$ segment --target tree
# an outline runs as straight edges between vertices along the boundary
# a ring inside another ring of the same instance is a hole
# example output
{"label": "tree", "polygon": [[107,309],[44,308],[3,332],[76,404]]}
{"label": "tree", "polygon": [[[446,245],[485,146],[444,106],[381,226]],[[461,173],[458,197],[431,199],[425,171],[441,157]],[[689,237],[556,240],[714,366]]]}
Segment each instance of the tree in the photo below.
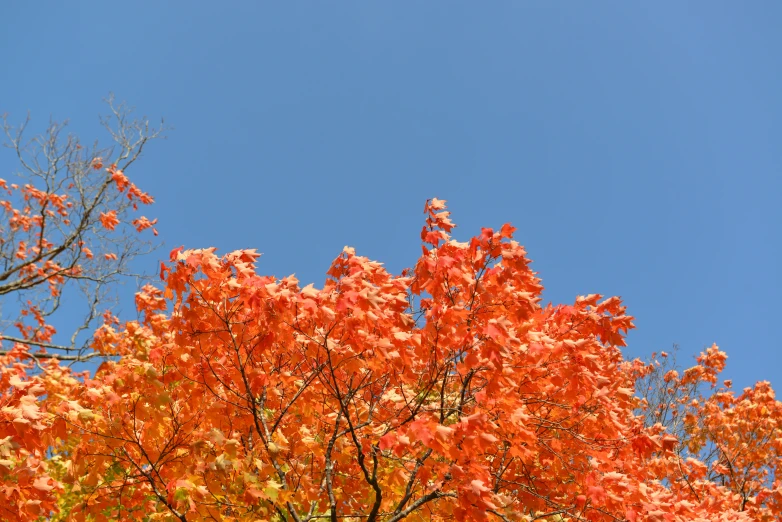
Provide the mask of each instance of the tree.
{"label": "tree", "polygon": [[685,369],[678,364],[675,356],[667,353],[654,354],[647,365],[638,368],[637,390],[642,399],[641,408],[647,426],[662,425],[678,439],[674,449],[675,459],[665,465],[661,473],[674,487],[687,488],[699,502],[708,495],[707,485],[717,483],[730,490],[733,495],[727,499],[729,505],[740,511],[749,513],[753,520],[777,520],[782,512],[782,482],[778,474],[782,460],[782,404],[777,400],[769,382],[763,381],[737,395],[731,388],[733,383],[726,379],[718,389],[718,376],[725,366],[727,355],[714,345],[701,353],[695,366]]}
{"label": "tree", "polygon": [[[142,320],[101,326],[92,344],[100,355],[120,357],[103,362],[94,376],[79,380],[55,375],[41,404],[55,440],[51,502],[57,502],[64,520],[359,520],[393,522],[400,520],[748,521],[780,516],[778,481],[768,487],[768,499],[748,487],[741,503],[733,481],[700,472],[706,465],[677,451],[677,439],[659,422],[646,426],[633,387],[649,366],[622,358],[624,335],[633,325],[619,299],[591,295],[577,298],[573,305],[541,306],[541,285],[510,225],[485,230],[464,244],[449,237],[453,226],[442,200],[427,201],[422,256],[398,277],[347,247],[331,266],[323,288],[299,287],[297,279],[258,275],[255,264],[259,255],[250,249],[217,256],[214,250],[175,250],[160,272],[166,288],[145,287],[136,297]],[[779,408],[766,384],[736,401],[722,395],[702,411],[704,431],[731,425],[718,439],[751,446],[742,463],[770,454],[765,445],[781,440],[771,421],[749,439],[731,439],[734,428],[744,430],[742,419],[779,419]],[[706,352],[697,371],[702,378],[725,361],[716,349]],[[687,427],[691,444],[699,444],[701,431]]]}
{"label": "tree", "polygon": [[[133,276],[128,265],[135,257],[150,250],[150,243],[139,239],[136,233],[153,227],[157,221],[135,215],[139,204],[146,205],[153,202],[152,197],[138,189],[125,175],[126,170],[138,159],[149,141],[160,136],[164,128],[152,128],[147,120],[132,120],[132,110],[108,99],[112,116],[101,121],[115,143],[110,148],[86,147],[74,135],[64,135],[68,123],[51,123],[44,134],[26,139],[28,120],[16,129],[3,117],[3,128],[8,139],[8,146],[17,156],[21,169],[14,183],[0,178],[0,186],[7,198],[0,201],[0,295],[7,306],[11,297],[16,299],[17,316],[5,320],[1,334],[5,346],[19,344],[22,350],[33,347],[33,357],[81,362],[93,356],[89,349],[90,336],[83,342],[81,332],[91,333],[111,300],[111,294],[120,278]],[[86,311],[83,322],[74,328],[67,343],[53,344],[54,328],[49,324],[52,317],[60,308],[64,291],[73,285],[83,292]],[[9,330],[9,324],[19,332],[14,335]],[[12,351],[6,348],[0,354],[9,355]]]}
{"label": "tree", "polygon": [[[708,395],[704,389],[724,367],[726,355],[713,346],[702,354],[696,366],[681,373],[665,365],[624,360],[620,350],[633,321],[617,297],[581,296],[571,305],[540,306],[542,287],[510,225],[485,230],[464,244],[450,238],[453,226],[442,200],[427,201],[422,256],[398,277],[347,247],[331,265],[323,289],[256,273],[256,251],[238,251],[219,257],[214,250],[174,250],[161,271],[164,288],[147,285],[135,297],[142,319],[121,324],[109,315],[95,331],[88,349],[104,360],[94,375],[75,373],[60,364],[86,352],[47,357],[52,330],[39,313],[29,312],[37,322],[0,361],[0,514],[4,520],[360,520],[393,522],[401,520],[747,521],[779,519],[782,487],[778,478],[781,408],[768,383],[760,383],[737,396],[726,387]],[[124,195],[149,200],[111,163],[106,174]],[[83,272],[70,268],[49,277],[58,284]],[[108,208],[93,226],[116,227]],[[51,216],[22,209],[19,215]],[[129,223],[143,230],[150,222]],[[93,171],[105,167],[91,159]]]}
{"label": "tree", "polygon": [[[124,173],[140,156],[148,141],[159,136],[162,129],[152,129],[147,122],[132,119],[130,110],[109,100],[112,116],[103,122],[115,142],[113,148],[84,147],[75,136],[65,134],[66,124],[52,123],[43,135],[26,140],[27,122],[16,129],[5,118],[3,127],[11,149],[18,158],[21,170],[11,182],[0,178],[0,188],[6,193],[0,201],[0,294],[4,312],[0,338],[0,520],[34,519],[55,509],[60,486],[47,473],[63,454],[47,462],[46,453],[56,447],[64,449],[53,430],[51,416],[41,409],[43,399],[59,401],[60,393],[80,383],[77,375],[58,365],[60,361],[83,362],[97,355],[89,348],[96,323],[116,321],[108,311],[113,285],[121,278],[133,275],[128,268],[132,258],[149,250],[149,244],[139,239],[136,233],[153,227],[156,221],[135,215],[139,204],[152,204],[152,198],[137,188]],[[50,321],[61,309],[63,293],[72,287],[84,292],[85,318],[73,327],[64,342],[55,342],[56,331]]]}

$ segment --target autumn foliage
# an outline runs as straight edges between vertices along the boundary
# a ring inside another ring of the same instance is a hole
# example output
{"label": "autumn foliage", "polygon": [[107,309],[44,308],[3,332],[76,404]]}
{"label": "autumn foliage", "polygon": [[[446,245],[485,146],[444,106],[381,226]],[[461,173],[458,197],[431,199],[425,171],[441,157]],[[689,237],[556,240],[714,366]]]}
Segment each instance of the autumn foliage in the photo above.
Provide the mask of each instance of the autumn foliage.
{"label": "autumn foliage", "polygon": [[[782,512],[782,486],[775,472],[780,463],[782,407],[766,382],[737,395],[726,387],[712,390],[726,358],[715,346],[705,351],[693,368],[652,379],[661,364],[624,360],[621,350],[633,321],[618,298],[587,295],[568,305],[541,305],[542,286],[510,225],[484,230],[467,242],[456,242],[444,201],[433,199],[426,203],[422,254],[412,267],[398,276],[347,247],[332,263],[322,288],[257,273],[258,254],[250,249],[220,256],[213,250],[174,250],[160,272],[163,288],[147,285],[136,297],[141,320],[121,324],[111,317],[96,331],[90,348],[105,359],[94,375],[74,374],[49,360],[31,377],[32,362],[22,354],[3,361],[0,441],[0,501],[6,519],[34,520],[43,515],[59,520],[193,520],[380,521],[417,520],[728,521],[777,520]],[[666,390],[654,404],[635,388],[638,383],[665,383]]]}
{"label": "autumn foliage", "polygon": [[[8,179],[0,178],[0,294],[4,305],[0,311],[0,356],[15,356],[21,351],[38,358],[75,362],[86,360],[93,356],[88,346],[92,333],[106,311],[114,288],[121,278],[134,275],[129,266],[134,257],[149,252],[149,245],[140,234],[157,234],[154,228],[156,221],[141,215],[141,209],[154,200],[127,178],[126,172],[139,158],[146,144],[160,135],[162,129],[151,128],[148,122],[132,119],[132,109],[108,99],[111,117],[102,121],[113,142],[111,147],[83,146],[77,137],[67,134],[67,123],[52,122],[42,135],[28,136],[29,119],[19,126],[13,126],[3,117],[2,129],[6,136],[6,145],[18,159],[20,169]],[[70,314],[74,314],[74,302],[81,303],[82,320],[76,322],[56,340],[52,319],[62,312],[64,296],[69,291],[71,298],[81,293],[82,299],[71,301]]]}

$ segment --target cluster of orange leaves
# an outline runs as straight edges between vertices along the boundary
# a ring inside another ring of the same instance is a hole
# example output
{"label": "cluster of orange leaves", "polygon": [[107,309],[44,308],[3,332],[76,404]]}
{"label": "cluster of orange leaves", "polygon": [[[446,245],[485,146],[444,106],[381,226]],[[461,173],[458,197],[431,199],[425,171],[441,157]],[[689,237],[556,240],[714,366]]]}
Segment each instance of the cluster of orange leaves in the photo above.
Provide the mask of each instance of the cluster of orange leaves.
{"label": "cluster of orange leaves", "polygon": [[[21,187],[17,184],[11,184],[0,178],[0,188],[6,192],[7,198],[0,200],[0,206],[8,219],[2,230],[11,233],[23,232],[15,242],[15,257],[22,266],[18,273],[20,287],[24,287],[27,281],[42,279],[46,281],[50,295],[58,296],[67,277],[79,277],[82,273],[82,265],[64,266],[52,259],[51,252],[61,247],[78,250],[88,259],[94,258],[91,248],[82,241],[72,244],[62,244],[68,240],[69,228],[73,226],[72,215],[75,211],[81,211],[78,201],[75,205],[73,195],[68,192],[75,187],[71,183],[63,193],[42,191],[29,183]],[[113,163],[105,169],[119,192],[124,193],[132,205],[134,210],[138,210],[138,203],[151,204],[154,200],[150,195],[142,191],[125,176]],[[122,221],[115,210],[110,209],[99,214],[99,221],[106,230],[113,231]],[[151,228],[155,236],[159,233],[152,227],[158,222],[142,216],[129,223],[139,232]],[[95,170],[103,168],[102,160],[95,158],[91,165]],[[108,251],[103,257],[108,260],[117,260],[116,254]],[[15,199],[22,203],[21,208],[14,205]],[[0,236],[0,246],[8,239]]]}
{"label": "cluster of orange leaves", "polygon": [[[397,276],[347,247],[332,264],[323,288],[301,287],[293,276],[280,279],[256,273],[256,251],[239,251],[218,257],[213,249],[172,251],[170,263],[162,265],[163,291],[148,285],[136,298],[143,319],[123,324],[110,320],[95,333],[93,349],[113,359],[101,364],[94,376],[72,376],[53,362],[32,378],[23,362],[3,365],[0,425],[0,481],[0,499],[8,519],[30,520],[58,509],[63,520],[378,520],[460,520],[723,521],[777,520],[782,512],[782,486],[774,473],[780,462],[782,409],[766,382],[737,396],[726,388],[706,398],[690,397],[686,405],[690,452],[696,455],[706,444],[718,444],[732,460],[704,463],[677,450],[682,445],[660,425],[644,428],[633,386],[648,368],[639,361],[625,361],[620,349],[633,322],[618,298],[580,297],[571,305],[541,306],[542,287],[509,224],[496,231],[488,228],[464,244],[451,239],[452,224],[442,200],[427,201],[422,253],[414,267]],[[692,379],[711,384],[724,364],[724,354],[713,347],[684,376],[668,376],[673,387]],[[57,461],[45,460],[47,447]]]}
{"label": "cluster of orange leaves", "polygon": [[[56,453],[71,434],[56,430],[56,423],[47,408],[67,395],[86,375],[76,374],[45,356],[44,347],[52,343],[57,330],[47,322],[48,314],[44,306],[30,297],[20,302],[13,325],[19,335],[0,338],[3,342],[0,358],[0,520],[34,520],[57,511],[61,483],[50,475],[52,464],[63,456]],[[83,262],[89,262],[94,256],[88,245],[78,239],[79,220],[85,219],[81,201],[73,183],[56,187],[60,192],[48,192],[29,184],[19,185],[0,179],[0,187],[5,193],[0,201],[1,225],[0,247],[10,246],[13,254],[4,256],[3,295],[8,297],[43,284],[52,300],[60,297],[67,280],[87,274]],[[149,204],[154,200],[130,182],[114,164],[105,169],[106,174],[122,197],[127,197],[136,211],[138,202]],[[133,220],[111,209],[99,216],[101,224],[111,231],[124,219],[140,232],[156,223],[143,217]],[[107,251],[102,257],[109,261],[118,259],[115,253]],[[104,168],[99,157],[90,165],[96,170]],[[32,350],[39,350],[40,360],[29,357]],[[98,249],[112,246],[97,244]],[[20,338],[34,344],[22,343]]]}

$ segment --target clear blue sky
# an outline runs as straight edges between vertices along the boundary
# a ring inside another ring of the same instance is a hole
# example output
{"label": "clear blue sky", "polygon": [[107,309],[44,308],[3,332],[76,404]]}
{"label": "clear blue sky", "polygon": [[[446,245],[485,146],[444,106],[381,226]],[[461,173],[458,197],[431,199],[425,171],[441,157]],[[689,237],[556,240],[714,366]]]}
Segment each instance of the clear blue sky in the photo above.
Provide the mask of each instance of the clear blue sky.
{"label": "clear blue sky", "polygon": [[[580,293],[620,294],[637,320],[627,354],[644,355],[677,342],[688,357],[715,341],[730,354],[728,373],[740,387],[765,378],[782,387],[780,332],[782,232],[782,1],[733,2],[712,0],[700,2],[437,2],[8,2],[0,14],[0,110],[19,122],[29,108],[40,130],[50,117],[68,119],[87,142],[98,136],[97,117],[110,90],[152,117],[164,116],[175,128],[167,141],[155,143],[131,175],[159,201],[154,210],[165,245],[157,259],[176,246],[260,249],[260,270],[280,276],[295,272],[303,282],[321,283],[329,263],[346,243],[396,271],[415,263],[424,201],[431,196],[447,199],[462,240],[484,227],[513,222],[546,286],[545,300],[570,303]],[[7,171],[14,159],[2,153],[0,164]],[[143,261],[153,271],[157,258]]]}

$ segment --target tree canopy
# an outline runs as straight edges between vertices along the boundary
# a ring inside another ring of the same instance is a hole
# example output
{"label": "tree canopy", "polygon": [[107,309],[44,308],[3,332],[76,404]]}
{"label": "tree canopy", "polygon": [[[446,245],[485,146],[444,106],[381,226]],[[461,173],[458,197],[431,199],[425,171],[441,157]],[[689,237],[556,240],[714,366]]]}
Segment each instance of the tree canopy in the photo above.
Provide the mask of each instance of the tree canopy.
{"label": "tree canopy", "polygon": [[[173,520],[384,521],[414,520],[723,521],[777,520],[782,512],[782,486],[775,472],[780,464],[782,407],[767,382],[735,394],[727,383],[716,389],[727,356],[714,345],[703,352],[692,369],[661,371],[665,363],[624,359],[621,349],[633,320],[618,297],[579,296],[571,304],[542,305],[542,285],[509,223],[496,230],[485,228],[467,242],[455,241],[444,200],[426,201],[421,256],[398,276],[347,246],[328,268],[322,288],[257,272],[258,252],[248,249],[219,256],[214,249],[175,249],[160,269],[161,285],[146,285],[135,297],[141,319],[124,323],[106,313],[87,345],[74,351],[103,360],[94,373],[78,373],[64,365],[68,358],[51,354],[51,330],[34,302],[26,309],[38,326],[24,327],[0,361],[0,516],[6,520]],[[129,219],[112,204],[152,200],[133,185],[116,162],[80,156],[98,176],[95,186],[82,185],[87,194],[121,194],[87,210],[93,199],[61,192],[63,185],[21,187],[29,207],[6,213],[3,248],[20,253],[6,263],[15,281],[45,280],[51,299],[66,277],[80,277],[79,262],[56,263],[51,240],[42,239],[50,219],[87,221],[81,232],[93,231],[101,248],[112,244],[104,233],[126,222],[141,232],[153,224],[145,218]],[[63,253],[91,261],[79,235],[59,235]],[[107,262],[120,262],[120,255],[90,247]]]}

